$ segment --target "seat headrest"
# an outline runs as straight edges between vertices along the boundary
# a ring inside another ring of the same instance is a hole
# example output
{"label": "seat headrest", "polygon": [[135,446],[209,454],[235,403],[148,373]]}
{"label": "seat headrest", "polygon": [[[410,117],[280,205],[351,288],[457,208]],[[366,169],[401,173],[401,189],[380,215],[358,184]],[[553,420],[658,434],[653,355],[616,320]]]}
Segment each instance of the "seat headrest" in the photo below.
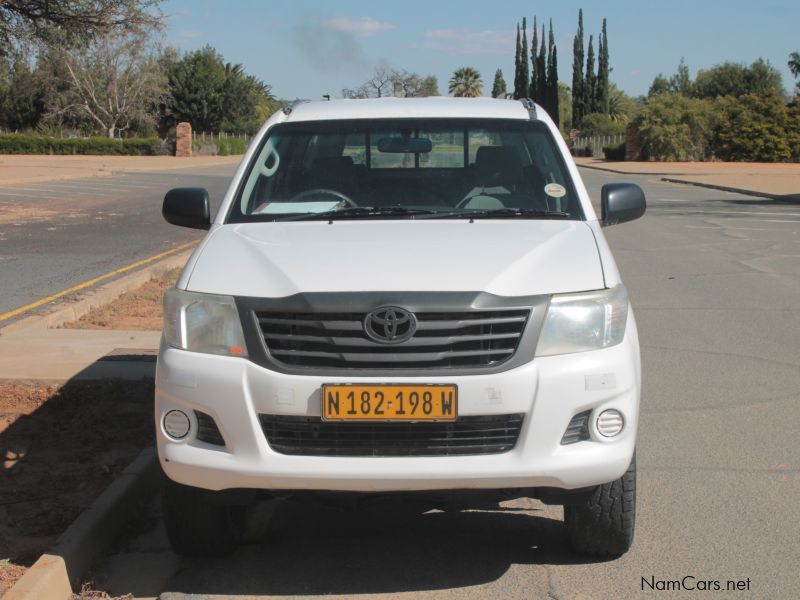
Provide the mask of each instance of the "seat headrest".
{"label": "seat headrest", "polygon": [[337,189],[343,186],[347,186],[352,187],[355,183],[356,176],[353,162],[351,156],[341,156],[337,157],[320,157],[313,160],[309,172],[309,180],[311,184],[317,187],[332,187]]}
{"label": "seat headrest", "polygon": [[510,146],[482,146],[477,149],[475,163],[479,183],[516,183],[521,180],[522,172],[522,167],[518,149]]}

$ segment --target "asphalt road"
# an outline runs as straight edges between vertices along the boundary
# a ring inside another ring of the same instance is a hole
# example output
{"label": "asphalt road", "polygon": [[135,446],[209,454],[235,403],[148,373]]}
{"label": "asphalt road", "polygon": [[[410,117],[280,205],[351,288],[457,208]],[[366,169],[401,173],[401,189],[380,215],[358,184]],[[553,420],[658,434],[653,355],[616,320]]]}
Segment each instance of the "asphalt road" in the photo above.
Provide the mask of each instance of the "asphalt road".
{"label": "asphalt road", "polygon": [[[719,597],[796,598],[800,557],[800,446],[796,440],[800,425],[800,205],[659,182],[656,178],[583,171],[593,198],[606,181],[634,180],[646,189],[650,208],[643,219],[606,230],[635,307],[643,351],[643,402],[638,451],[639,483],[637,532],[633,550],[613,562],[586,560],[570,555],[562,538],[562,509],[520,500],[491,510],[419,514],[390,506],[358,511],[282,504],[273,515],[273,529],[264,542],[244,547],[225,560],[181,560],[168,550],[160,522],[137,537],[125,541],[116,554],[97,567],[97,581],[114,592],[173,599],[215,596],[332,596],[440,598],[604,598],[653,597],[645,580],[658,589],[674,589],[674,579],[696,587],[706,580],[741,582],[744,591],[711,594]],[[102,253],[133,259],[134,248],[146,254],[183,240],[182,231],[159,224],[157,194],[153,198],[105,210],[129,214],[147,227],[134,227],[129,219],[111,218]],[[55,231],[52,243],[28,238],[25,252],[35,252],[36,261],[12,271],[28,282],[7,305],[25,301],[37,284],[22,273],[35,267],[53,273],[52,262],[68,267],[94,251],[80,248],[93,224],[88,218],[71,233]],[[168,187],[190,174],[134,177]],[[74,249],[67,257],[55,242],[57,235]],[[113,260],[97,258],[99,270],[113,267]],[[3,255],[7,253],[10,227],[4,227]],[[202,183],[222,185],[222,177],[204,179]],[[10,267],[0,262],[4,284]],[[695,591],[679,595],[704,596]]]}
{"label": "asphalt road", "polygon": [[[0,315],[24,306],[153,255],[202,237],[202,233],[169,225],[161,218],[160,209],[164,194],[173,187],[191,185],[209,188],[214,211],[223,196],[234,170],[234,166],[219,166],[200,169],[130,174],[104,178],[93,178],[2,186],[0,193]],[[44,306],[36,310],[45,311],[50,307]],[[58,301],[69,301],[69,296]]]}

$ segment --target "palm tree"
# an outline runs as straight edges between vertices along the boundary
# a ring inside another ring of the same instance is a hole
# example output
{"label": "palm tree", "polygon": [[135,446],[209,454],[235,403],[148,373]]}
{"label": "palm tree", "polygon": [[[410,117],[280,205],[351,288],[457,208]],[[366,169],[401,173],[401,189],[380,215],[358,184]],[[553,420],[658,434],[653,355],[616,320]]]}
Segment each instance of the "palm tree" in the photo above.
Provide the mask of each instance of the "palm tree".
{"label": "palm tree", "polygon": [[790,70],[795,77],[800,77],[800,52],[796,51],[791,53],[789,57],[788,66]]}
{"label": "palm tree", "polygon": [[483,84],[480,73],[475,69],[471,67],[461,67],[455,71],[449,83],[449,92],[456,97],[477,97],[482,95],[483,91]]}

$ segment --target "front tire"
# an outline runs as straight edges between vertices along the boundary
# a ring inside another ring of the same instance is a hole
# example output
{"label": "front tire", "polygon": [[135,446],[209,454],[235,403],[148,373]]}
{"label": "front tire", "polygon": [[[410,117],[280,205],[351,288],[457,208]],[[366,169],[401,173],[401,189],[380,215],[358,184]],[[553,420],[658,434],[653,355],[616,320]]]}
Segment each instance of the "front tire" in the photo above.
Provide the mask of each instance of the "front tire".
{"label": "front tire", "polygon": [[165,477],[163,492],[163,513],[167,535],[171,546],[176,553],[186,556],[217,557],[233,553],[241,539],[242,529],[241,507],[229,504],[212,501],[211,493],[204,490],[176,483]]}
{"label": "front tire", "polygon": [[636,493],[636,464],[635,454],[629,467],[622,477],[612,482],[597,486],[588,498],[581,504],[564,507],[565,526],[570,545],[573,551],[579,554],[601,557],[614,557],[622,555],[630,549],[634,537]]}

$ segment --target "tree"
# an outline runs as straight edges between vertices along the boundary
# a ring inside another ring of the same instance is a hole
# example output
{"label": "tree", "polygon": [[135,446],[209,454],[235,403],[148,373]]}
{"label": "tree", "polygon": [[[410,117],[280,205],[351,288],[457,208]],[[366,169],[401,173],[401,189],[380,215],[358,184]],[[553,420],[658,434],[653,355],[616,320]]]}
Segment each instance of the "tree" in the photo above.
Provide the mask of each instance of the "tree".
{"label": "tree", "polygon": [[414,72],[409,72],[403,69],[396,69],[386,65],[379,65],[368,80],[356,88],[343,88],[342,93],[343,98],[355,99],[376,98],[394,95],[396,88],[403,97],[423,97],[440,95],[437,78],[430,74],[424,77]]}
{"label": "tree", "polygon": [[768,162],[789,162],[800,150],[800,124],[785,105],[781,94],[774,91],[766,94],[752,93],[743,95],[737,98],[730,96],[720,98],[717,105],[719,116],[713,142],[715,155],[727,161]]}
{"label": "tree", "polygon": [[542,105],[547,110],[548,97],[547,94],[547,63],[545,41],[545,27],[543,22],[542,26],[539,53],[537,57],[537,64],[536,68],[537,72],[536,101]]}
{"label": "tree", "polygon": [[169,83],[170,97],[166,107],[167,119],[172,125],[183,120],[189,122],[195,130],[206,131],[255,132],[263,122],[263,116],[271,114],[277,107],[277,102],[272,95],[270,86],[245,72],[241,64],[226,63],[221,55],[212,47],[207,45],[202,49],[188,53],[169,67]]}
{"label": "tree", "polygon": [[671,91],[670,90],[670,81],[660,72],[654,79],[650,87],[648,92],[648,96],[651,96]]}
{"label": "tree", "polygon": [[635,100],[617,87],[613,82],[609,82],[609,108],[608,115],[611,121],[622,123],[628,123],[635,115],[637,108]]}
{"label": "tree", "polygon": [[537,19],[534,15],[530,52],[531,68],[531,77],[527,96],[536,102],[541,102],[538,96],[539,84],[538,57],[538,38]]}
{"label": "tree", "polygon": [[594,108],[597,112],[608,113],[609,91],[609,55],[607,33],[607,23],[605,17],[602,23],[602,27],[598,45],[598,67],[595,92],[596,98],[596,103]]}
{"label": "tree", "polygon": [[483,84],[480,73],[475,69],[471,67],[461,67],[455,71],[449,82],[449,92],[456,97],[477,97],[482,95],[483,89]]}
{"label": "tree", "polygon": [[191,123],[193,128],[198,131],[219,131],[224,117],[224,89],[226,78],[225,65],[222,57],[212,46],[208,45],[200,49],[186,54],[172,66],[169,72],[169,81],[170,97],[167,110],[173,123],[185,121]]}
{"label": "tree", "polygon": [[[800,52],[796,51],[790,54],[789,59],[787,65],[794,76],[796,78],[800,77]],[[800,94],[800,83],[797,83],[795,90],[795,95]]]}
{"label": "tree", "polygon": [[668,161],[697,161],[706,159],[712,154],[711,139],[717,118],[715,107],[712,101],[704,99],[690,98],[674,93],[662,93],[650,97],[640,111],[634,121],[642,146],[642,157],[647,160]]}
{"label": "tree", "polygon": [[692,95],[692,83],[689,72],[688,66],[686,66],[684,58],[682,57],[678,66],[677,71],[669,80],[669,90],[687,96]]}
{"label": "tree", "polygon": [[498,68],[495,73],[493,87],[492,86],[491,96],[494,98],[504,98],[507,92],[506,87],[506,83],[503,77],[502,71]]}
{"label": "tree", "polygon": [[593,36],[590,35],[587,56],[584,90],[584,103],[586,114],[590,113],[599,112],[597,105],[596,90],[596,76],[594,66],[595,56],[593,46]]}
{"label": "tree", "polygon": [[31,69],[29,58],[22,56],[17,56],[10,64],[2,60],[4,81],[2,97],[0,101],[0,125],[9,129],[18,130],[32,129],[36,127],[45,111],[45,91],[48,83],[38,68]]}
{"label": "tree", "polygon": [[521,97],[520,92],[520,83],[521,61],[526,59],[524,55],[521,56],[521,47],[520,26],[517,22],[516,29],[516,41],[515,64],[514,90],[513,95],[514,99],[518,99]]}
{"label": "tree", "polygon": [[546,82],[547,88],[547,106],[548,112],[558,128],[560,125],[559,103],[558,88],[557,57],[557,52],[551,18],[549,28],[547,71],[547,78]]}
{"label": "tree", "polygon": [[59,42],[70,44],[82,44],[115,32],[148,31],[161,26],[161,14],[155,9],[161,0],[0,0],[0,54],[6,54],[13,46],[30,41]]}
{"label": "tree", "polygon": [[583,90],[584,82],[583,66],[584,62],[584,45],[583,41],[584,37],[583,16],[582,9],[579,9],[578,22],[578,29],[573,42],[573,65],[572,90],[572,119],[573,127],[580,122],[584,114],[584,94]]}
{"label": "tree", "polygon": [[114,32],[101,35],[87,47],[60,51],[59,55],[66,73],[66,91],[48,99],[48,119],[87,118],[110,138],[128,129],[134,124],[155,124],[155,108],[167,94],[167,79],[151,49],[149,36],[139,32],[125,33]]}
{"label": "tree", "polygon": [[800,52],[796,51],[790,54],[790,58],[787,64],[794,77],[800,77]]}
{"label": "tree", "polygon": [[569,128],[573,121],[571,90],[564,82],[558,82],[559,112],[559,121],[563,131]]}
{"label": "tree", "polygon": [[760,57],[749,66],[742,64],[727,62],[714,66],[709,70],[698,70],[692,90],[693,96],[701,98],[714,98],[727,95],[738,97],[747,94],[765,94],[773,92],[784,93],[782,79],[780,72]]}
{"label": "tree", "polygon": [[528,53],[527,30],[527,22],[525,17],[522,18],[522,40],[520,52],[520,77],[519,98],[525,97],[529,88],[530,83],[528,63],[527,59]]}

